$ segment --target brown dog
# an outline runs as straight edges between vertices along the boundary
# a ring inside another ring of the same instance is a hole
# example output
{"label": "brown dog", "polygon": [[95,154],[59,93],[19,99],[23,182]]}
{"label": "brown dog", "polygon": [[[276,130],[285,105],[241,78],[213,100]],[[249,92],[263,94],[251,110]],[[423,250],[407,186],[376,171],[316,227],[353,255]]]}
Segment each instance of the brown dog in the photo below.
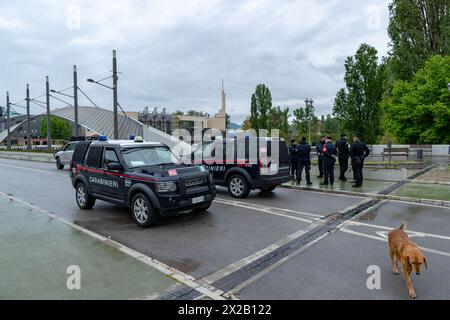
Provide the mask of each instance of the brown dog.
{"label": "brown dog", "polygon": [[406,233],[406,224],[404,221],[399,229],[392,230],[388,236],[389,255],[392,263],[393,272],[398,275],[399,273],[397,263],[399,260],[401,264],[403,277],[406,283],[409,295],[412,298],[416,298],[416,294],[412,282],[410,274],[414,272],[419,276],[423,265],[427,269],[427,260],[415,243],[410,241]]}

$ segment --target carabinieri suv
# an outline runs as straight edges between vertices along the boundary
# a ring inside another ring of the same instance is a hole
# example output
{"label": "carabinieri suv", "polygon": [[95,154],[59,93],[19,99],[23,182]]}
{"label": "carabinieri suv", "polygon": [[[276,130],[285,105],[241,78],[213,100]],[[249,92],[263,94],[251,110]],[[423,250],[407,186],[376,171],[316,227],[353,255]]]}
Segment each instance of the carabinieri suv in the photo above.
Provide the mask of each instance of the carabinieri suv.
{"label": "carabinieri suv", "polygon": [[203,166],[193,165],[183,165],[173,154],[168,147],[162,144],[145,142],[139,138],[135,140],[125,141],[105,141],[79,142],[76,146],[71,164],[71,177],[73,186],[76,190],[76,203],[83,210],[91,209],[97,199],[131,208],[133,218],[140,227],[150,227],[156,224],[160,216],[168,216],[190,211],[199,212],[208,210],[216,194],[215,187],[207,169]]}

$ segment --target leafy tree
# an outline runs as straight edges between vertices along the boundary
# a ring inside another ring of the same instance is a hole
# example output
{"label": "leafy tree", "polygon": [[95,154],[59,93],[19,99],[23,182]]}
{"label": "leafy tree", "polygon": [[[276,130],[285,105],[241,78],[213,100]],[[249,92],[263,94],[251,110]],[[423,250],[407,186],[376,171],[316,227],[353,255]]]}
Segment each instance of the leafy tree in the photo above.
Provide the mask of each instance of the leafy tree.
{"label": "leafy tree", "polygon": [[410,82],[400,80],[396,82],[392,92],[392,97],[383,101],[383,108],[386,114],[385,119],[386,128],[397,137],[400,142],[410,144],[450,144],[450,95],[447,86],[450,81],[450,56],[433,56],[422,69],[418,71]]}
{"label": "leafy tree", "polygon": [[252,128],[250,120],[250,117],[247,117],[243,122],[241,125],[241,129],[244,130],[248,130]]}
{"label": "leafy tree", "polygon": [[322,121],[323,125],[323,133],[332,137],[336,140],[339,136],[340,138],[341,131],[341,127],[340,122],[338,118],[334,117],[333,118],[331,114],[327,114]]}
{"label": "leafy tree", "polygon": [[178,110],[174,112],[173,115],[176,116],[182,116],[185,114],[183,113],[185,112]]}
{"label": "leafy tree", "polygon": [[226,129],[230,129],[231,121],[231,117],[227,112],[226,117]]}
{"label": "leafy tree", "polygon": [[197,117],[205,117],[206,115],[205,113],[201,111],[190,110],[186,112],[187,117],[188,116]]}
{"label": "leafy tree", "polygon": [[361,135],[365,142],[372,144],[377,143],[382,132],[381,124],[382,112],[380,104],[383,92],[384,74],[383,69],[378,63],[377,50],[373,47],[367,44],[362,44],[357,51],[355,55],[347,58],[345,65],[345,81],[346,87],[342,89],[337,93],[333,113],[338,119],[342,123],[343,129],[350,133],[355,133]]}
{"label": "leafy tree", "polygon": [[396,79],[405,80],[409,81],[418,70],[423,67],[427,60],[433,55],[450,55],[450,0],[394,0],[389,6],[390,20],[388,31],[391,40],[391,44],[390,62],[392,70]]}
{"label": "leafy tree", "polygon": [[[50,120],[51,124],[51,133],[52,139],[69,140],[72,135],[72,127],[70,123],[66,120],[55,116],[51,116]],[[47,116],[41,120],[40,125],[40,132],[41,136],[46,137],[47,135]]]}
{"label": "leafy tree", "polygon": [[296,134],[297,140],[304,136],[308,137],[309,131],[309,121],[311,118],[311,134],[312,140],[317,140],[317,134],[318,130],[319,120],[315,114],[315,107],[308,105],[303,108],[299,108],[293,111],[294,119],[293,123]]}
{"label": "leafy tree", "polygon": [[256,130],[263,129],[271,129],[269,126],[269,121],[270,111],[272,108],[272,98],[271,93],[268,87],[263,84],[259,84],[256,88],[255,92],[252,96],[251,101],[251,112],[250,119],[251,127]]}

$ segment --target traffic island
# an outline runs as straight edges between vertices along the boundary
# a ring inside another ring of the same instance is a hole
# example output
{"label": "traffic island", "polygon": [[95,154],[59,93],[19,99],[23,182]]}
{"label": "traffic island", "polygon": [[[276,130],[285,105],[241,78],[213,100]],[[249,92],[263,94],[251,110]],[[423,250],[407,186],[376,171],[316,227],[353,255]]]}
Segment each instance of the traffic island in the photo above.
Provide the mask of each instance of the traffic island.
{"label": "traffic island", "polygon": [[5,195],[0,195],[0,271],[0,299],[55,299],[59,300],[74,299],[155,299],[179,286],[178,282],[156,269],[97,238],[39,210]]}

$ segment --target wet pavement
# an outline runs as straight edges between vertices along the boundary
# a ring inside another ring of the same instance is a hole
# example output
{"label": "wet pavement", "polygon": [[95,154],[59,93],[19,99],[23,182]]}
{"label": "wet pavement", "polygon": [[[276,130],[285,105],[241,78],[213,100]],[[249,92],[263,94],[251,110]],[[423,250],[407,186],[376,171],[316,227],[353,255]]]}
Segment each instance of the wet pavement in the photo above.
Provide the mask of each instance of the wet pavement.
{"label": "wet pavement", "polygon": [[[6,196],[0,196],[0,299],[155,299],[178,286],[177,282],[145,264],[90,236],[21,203],[9,200]],[[80,290],[69,290],[66,284],[73,271],[67,272],[69,266],[78,266],[80,271]]]}
{"label": "wet pavement", "polygon": [[[269,255],[282,245],[322,224],[339,211],[346,212],[368,201],[364,197],[330,194],[281,188],[270,194],[252,192],[247,199],[232,199],[223,188],[218,188],[217,198],[209,211],[201,214],[189,214],[165,219],[155,228],[141,229],[133,222],[128,209],[98,201],[93,210],[81,212],[76,205],[68,171],[56,171],[55,165],[0,159],[0,191],[7,193],[36,205],[100,235],[107,237],[193,277],[200,283],[218,281],[228,273],[240,270],[259,258]],[[329,235],[325,234],[314,243],[266,270],[262,270],[258,275],[235,290],[240,298],[255,299],[343,299],[347,298],[364,299],[407,299],[403,280],[390,274],[385,238],[387,230],[400,226],[401,221],[406,220],[415,240],[427,250],[432,267],[415,281],[419,298],[450,298],[450,288],[441,282],[448,281],[450,251],[449,242],[450,208],[389,201],[367,212],[357,219],[345,222],[342,228]],[[366,268],[373,264],[379,265],[382,271],[382,290],[370,291],[365,285],[367,279]],[[393,182],[369,182],[366,187],[369,192],[377,192]],[[143,285],[152,286],[153,279],[147,277]],[[133,297],[147,296],[138,290],[136,294],[126,294]],[[70,252],[81,250],[67,245],[63,242]],[[154,292],[166,292],[167,287],[161,287]]]}

